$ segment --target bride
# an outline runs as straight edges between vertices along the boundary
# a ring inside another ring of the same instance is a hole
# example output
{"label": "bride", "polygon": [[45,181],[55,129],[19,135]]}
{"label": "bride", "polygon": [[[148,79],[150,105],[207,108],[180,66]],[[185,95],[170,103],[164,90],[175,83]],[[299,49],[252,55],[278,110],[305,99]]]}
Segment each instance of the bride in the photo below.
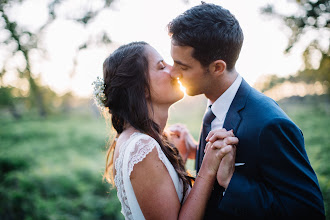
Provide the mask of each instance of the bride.
{"label": "bride", "polygon": [[[117,194],[122,206],[122,212],[126,219],[201,219],[204,215],[206,205],[211,193],[213,185],[216,180],[220,181],[221,176],[218,170],[220,163],[232,163],[234,159],[238,140],[231,131],[219,130],[217,136],[224,138],[208,144],[202,165],[192,188],[192,179],[185,170],[182,158],[176,147],[169,143],[164,134],[164,129],[167,123],[169,106],[183,98],[183,93],[180,89],[177,79],[172,79],[169,73],[171,66],[167,64],[156,50],[145,42],[134,42],[120,47],[105,60],[103,66],[103,80],[99,78],[95,83],[94,97],[99,105],[110,113],[113,127],[117,132],[117,137],[108,150],[104,178],[117,187]],[[225,156],[230,159],[222,160]]]}

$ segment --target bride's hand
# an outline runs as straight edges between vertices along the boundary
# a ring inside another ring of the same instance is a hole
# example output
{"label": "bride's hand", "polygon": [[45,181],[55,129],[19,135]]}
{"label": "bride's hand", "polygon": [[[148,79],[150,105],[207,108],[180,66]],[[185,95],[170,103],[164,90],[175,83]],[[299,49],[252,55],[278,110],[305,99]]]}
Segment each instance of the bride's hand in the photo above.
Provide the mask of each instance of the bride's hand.
{"label": "bride's hand", "polygon": [[[220,165],[220,163],[225,156],[230,153],[233,153],[234,149],[234,145],[238,143],[238,138],[234,137],[232,131],[226,131],[225,129],[222,129],[218,130],[212,131],[212,135],[205,140],[209,141],[205,147],[205,154],[202,165],[201,170],[203,170],[203,172],[207,172],[207,174],[211,177],[212,175],[216,176]],[[209,138],[213,136],[215,136],[211,139]]]}
{"label": "bride's hand", "polygon": [[221,129],[219,130],[211,131],[206,139],[208,141],[209,141],[206,147],[206,151],[209,148],[221,149],[227,146],[231,146],[232,149],[222,158],[219,168],[217,172],[217,180],[219,184],[220,185],[226,189],[227,188],[235,170],[236,147],[239,141],[238,138],[234,137],[232,130],[228,133],[225,129]]}

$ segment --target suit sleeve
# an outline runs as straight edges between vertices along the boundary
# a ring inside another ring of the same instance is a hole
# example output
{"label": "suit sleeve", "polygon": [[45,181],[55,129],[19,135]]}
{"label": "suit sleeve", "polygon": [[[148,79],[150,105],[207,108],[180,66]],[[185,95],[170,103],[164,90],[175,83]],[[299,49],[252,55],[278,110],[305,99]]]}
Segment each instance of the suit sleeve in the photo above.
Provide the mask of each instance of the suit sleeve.
{"label": "suit sleeve", "polygon": [[290,120],[281,118],[277,118],[266,124],[260,133],[258,143],[259,152],[255,152],[258,156],[258,173],[257,178],[252,178],[241,173],[235,172],[227,189],[225,195],[219,202],[218,208],[222,212],[236,216],[256,216],[263,217],[296,216],[312,216],[318,219],[324,219],[324,208],[322,196],[318,183],[317,178],[309,162],[304,146],[303,136],[299,128]]}

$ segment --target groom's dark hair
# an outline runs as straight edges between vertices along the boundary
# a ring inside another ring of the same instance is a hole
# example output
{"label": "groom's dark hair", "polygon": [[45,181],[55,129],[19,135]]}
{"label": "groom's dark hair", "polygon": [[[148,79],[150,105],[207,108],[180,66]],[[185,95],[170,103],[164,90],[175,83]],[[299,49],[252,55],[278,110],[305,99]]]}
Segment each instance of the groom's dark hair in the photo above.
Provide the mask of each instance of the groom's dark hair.
{"label": "groom's dark hair", "polygon": [[227,69],[230,70],[235,67],[235,64],[238,58],[243,42],[244,36],[238,21],[230,12],[230,11],[220,6],[214,4],[202,3],[203,4],[193,7],[177,17],[168,24],[168,32],[172,39],[172,43],[176,45],[193,47],[193,51],[192,56],[197,60],[205,67],[209,65],[212,62],[220,59],[225,61],[227,65]]}

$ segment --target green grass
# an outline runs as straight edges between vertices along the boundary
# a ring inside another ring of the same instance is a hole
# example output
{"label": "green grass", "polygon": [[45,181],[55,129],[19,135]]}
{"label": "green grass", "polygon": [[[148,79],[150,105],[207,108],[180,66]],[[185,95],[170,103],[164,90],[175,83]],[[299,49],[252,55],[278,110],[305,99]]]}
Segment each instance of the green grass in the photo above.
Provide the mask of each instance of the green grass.
{"label": "green grass", "polygon": [[0,199],[0,219],[122,219],[120,212],[120,204],[116,196],[115,190],[110,190],[110,185],[102,182],[102,174],[104,169],[105,149],[107,142],[107,129],[103,119],[84,115],[85,116],[71,116],[51,117],[46,120],[25,120],[21,121],[1,120],[0,137],[1,144],[0,163],[1,172]]}
{"label": "green grass", "polygon": [[[123,219],[120,210],[120,204],[117,198],[115,190],[110,190],[110,185],[102,181],[105,159],[105,153],[109,135],[109,130],[103,118],[92,116],[92,114],[75,115],[70,116],[60,115],[50,117],[44,120],[33,118],[27,118],[17,121],[7,118],[1,117],[0,124],[0,219]],[[301,101],[293,100],[282,100],[280,104],[296,124],[300,127],[304,134],[307,152],[312,165],[317,174],[327,210],[327,216],[329,216],[330,192],[330,165],[328,161],[330,157],[329,128],[330,122],[329,111],[325,99],[319,100],[310,99]],[[207,102],[203,96],[187,98],[173,106],[170,111],[169,125],[178,122],[186,124],[197,141],[205,108]]]}
{"label": "green grass", "polygon": [[305,147],[312,166],[317,175],[324,200],[326,211],[326,216],[330,218],[330,165],[329,161],[330,155],[330,109],[329,98],[325,96],[321,97],[306,97],[300,101],[292,99],[284,100],[280,102],[281,107],[282,107],[303,132],[305,141]]}

